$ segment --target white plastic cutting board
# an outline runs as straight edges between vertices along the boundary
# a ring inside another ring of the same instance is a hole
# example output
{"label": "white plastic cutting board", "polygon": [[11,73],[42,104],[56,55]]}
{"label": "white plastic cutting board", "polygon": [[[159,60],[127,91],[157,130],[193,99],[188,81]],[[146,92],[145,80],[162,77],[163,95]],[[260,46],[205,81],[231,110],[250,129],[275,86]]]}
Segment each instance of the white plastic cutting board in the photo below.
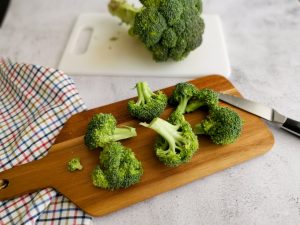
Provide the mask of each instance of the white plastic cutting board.
{"label": "white plastic cutting board", "polygon": [[[93,75],[116,76],[134,76],[179,77],[187,77],[191,78],[209,74],[221,74],[228,77],[230,74],[230,68],[228,56],[219,16],[215,15],[203,15],[206,26],[202,45],[191,53],[187,58],[182,61],[178,62],[171,61],[160,63],[153,61],[151,53],[147,50],[139,40],[128,35],[128,27],[124,24],[120,24],[120,20],[117,18],[105,13],[98,14],[82,14],[78,17],[59,65],[59,69],[70,75]],[[91,38],[84,53],[76,53],[75,49],[81,32],[86,29],[92,29]],[[117,40],[111,40],[112,38]]]}

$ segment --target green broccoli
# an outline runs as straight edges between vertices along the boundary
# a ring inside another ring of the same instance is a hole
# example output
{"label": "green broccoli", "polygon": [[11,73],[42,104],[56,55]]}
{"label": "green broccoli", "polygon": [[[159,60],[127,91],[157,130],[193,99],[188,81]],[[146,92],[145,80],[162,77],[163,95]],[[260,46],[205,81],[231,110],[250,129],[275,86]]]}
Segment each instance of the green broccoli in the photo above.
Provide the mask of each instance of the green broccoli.
{"label": "green broccoli", "polygon": [[129,34],[138,37],[151,52],[152,52],[154,60],[159,62],[171,59],[178,61],[183,59],[192,51],[201,45],[205,26],[203,19],[200,16],[202,12],[202,0],[140,0],[143,6],[140,8],[136,8],[128,3],[124,0],[111,0],[108,7],[111,14],[120,18],[126,24],[130,25]]}
{"label": "green broccoli", "polygon": [[186,112],[186,108],[189,101],[194,98],[198,90],[193,84],[187,83],[178,83],[175,88],[175,89],[169,99],[169,104],[173,105],[177,105],[177,107],[176,112],[177,110],[180,114],[184,114]]}
{"label": "green broccoli", "polygon": [[68,170],[71,172],[78,170],[82,170],[83,168],[83,167],[80,162],[80,158],[74,158],[70,160],[67,165]]}
{"label": "green broccoli", "polygon": [[138,98],[137,102],[130,100],[128,103],[128,108],[129,112],[132,116],[137,118],[142,121],[150,121],[156,117],[159,117],[160,115],[164,110],[167,104],[167,96],[161,91],[159,91],[155,93],[153,93],[146,82],[138,82],[136,85],[137,90],[138,94]]}
{"label": "green broccoli", "polygon": [[225,145],[226,144],[230,144],[236,141],[241,134],[242,130],[243,122],[238,113],[229,108],[219,106],[219,107],[210,108],[208,117],[203,121],[195,126],[194,131],[197,134],[202,134],[209,135],[213,143]]}
{"label": "green broccoli", "polygon": [[104,145],[110,142],[129,138],[135,136],[136,136],[136,129],[128,126],[118,127],[116,127],[117,123],[116,119],[115,118],[112,114],[108,114],[100,113],[95,115],[94,115],[88,125],[87,130],[87,131],[84,137],[84,141],[87,147],[91,149],[94,149],[100,147],[104,147]]}
{"label": "green broccoli", "polygon": [[203,106],[208,106],[208,108],[214,107],[218,106],[219,98],[219,97],[218,93],[210,89],[206,88],[205,88],[196,92],[192,100],[188,102],[186,109],[186,111],[187,113],[192,112],[199,108]]}
{"label": "green broccoli", "polygon": [[130,186],[139,182],[143,173],[142,163],[137,159],[131,149],[123,146],[120,142],[112,142],[106,145],[105,145],[103,150],[100,154],[100,164],[93,170],[92,175],[92,181],[94,186],[106,189],[113,190],[122,188],[126,188]]}
{"label": "green broccoli", "polygon": [[166,165],[171,167],[175,167],[187,162],[191,159],[193,155],[198,149],[198,141],[197,137],[194,133],[189,123],[185,121],[184,116],[177,111],[173,112],[168,121],[166,121],[160,118],[155,118],[150,124],[144,123],[139,123],[144,126],[152,129],[156,131],[160,135],[156,141],[154,149],[158,158],[162,162]]}

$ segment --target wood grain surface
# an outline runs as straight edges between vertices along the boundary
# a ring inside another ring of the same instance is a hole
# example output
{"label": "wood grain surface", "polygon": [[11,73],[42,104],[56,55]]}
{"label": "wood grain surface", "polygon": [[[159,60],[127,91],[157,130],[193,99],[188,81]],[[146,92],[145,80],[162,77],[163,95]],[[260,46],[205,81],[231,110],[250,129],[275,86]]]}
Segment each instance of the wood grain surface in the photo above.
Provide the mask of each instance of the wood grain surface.
{"label": "wood grain surface", "polygon": [[[239,113],[245,122],[242,134],[236,143],[225,146],[214,145],[206,136],[199,136],[199,149],[190,162],[176,168],[169,168],[163,165],[155,156],[153,145],[157,134],[150,129],[138,125],[139,121],[132,118],[127,111],[127,99],[119,102],[93,109],[77,114],[70,118],[58,136],[54,145],[49,151],[48,155],[42,159],[23,165],[15,167],[0,174],[0,179],[6,179],[10,182],[5,189],[0,190],[0,200],[8,199],[46,187],[52,187],[67,197],[84,211],[94,216],[100,216],[117,210],[188,183],[258,156],[270,150],[274,142],[273,135],[261,119],[255,116],[228,105]],[[100,150],[88,151],[83,142],[83,136],[86,131],[87,124],[93,115],[100,112],[105,113],[112,113],[117,119],[119,124],[136,127],[138,136],[121,142],[126,146],[132,148],[138,159],[142,161],[144,172],[141,182],[127,189],[115,191],[108,191],[94,187],[91,182],[91,172],[98,162]],[[236,88],[224,77],[217,75],[213,75],[189,81],[200,88],[207,87],[225,93],[240,96]],[[85,169],[72,173],[67,171],[66,163],[73,157],[80,157]],[[200,110],[190,114],[186,114],[186,118],[193,126],[204,118],[205,112]],[[168,107],[163,114],[161,118],[167,118],[174,108]],[[170,87],[163,90],[168,96],[172,91],[174,87]]]}

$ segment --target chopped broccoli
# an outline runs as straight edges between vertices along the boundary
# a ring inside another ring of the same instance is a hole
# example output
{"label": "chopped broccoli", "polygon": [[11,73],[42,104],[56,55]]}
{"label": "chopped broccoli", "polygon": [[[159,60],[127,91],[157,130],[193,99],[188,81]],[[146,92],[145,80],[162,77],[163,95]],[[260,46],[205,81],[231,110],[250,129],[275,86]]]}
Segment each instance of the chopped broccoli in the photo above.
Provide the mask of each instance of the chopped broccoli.
{"label": "chopped broccoli", "polygon": [[131,99],[128,103],[128,109],[130,113],[132,116],[137,118],[142,121],[150,121],[156,117],[159,117],[160,115],[164,110],[167,104],[167,96],[161,91],[159,91],[155,93],[153,93],[146,82],[138,82],[136,85],[137,90],[138,94],[138,98],[137,102],[132,101]]}
{"label": "chopped broccoli", "polygon": [[241,134],[242,130],[243,122],[238,113],[237,113],[231,109],[224,107],[218,107],[210,108],[208,117],[203,121],[195,126],[194,131],[197,134],[204,134],[209,135],[213,143],[225,145],[226,144],[230,144],[236,141]]}
{"label": "chopped broccoli", "polygon": [[95,115],[94,115],[88,125],[86,135],[85,133],[84,139],[85,143],[89,149],[94,149],[98,147],[104,147],[104,145],[110,142],[129,138],[135,136],[136,136],[136,129],[128,126],[118,127],[116,127],[117,123],[117,122],[113,115],[109,114],[100,113]]}
{"label": "chopped broccoli", "polygon": [[154,149],[158,158],[166,165],[171,167],[175,167],[187,162],[191,159],[193,155],[198,149],[198,140],[196,135],[194,134],[190,125],[186,120],[185,122],[184,116],[177,111],[173,112],[168,121],[166,121],[160,118],[155,118],[150,124],[144,123],[139,123],[144,126],[152,129],[156,131],[160,135],[156,141]]}
{"label": "chopped broccoli", "polygon": [[152,53],[155,61],[167,61],[169,58],[177,61],[183,59],[192,51],[201,45],[205,26],[203,19],[200,16],[202,12],[202,0],[140,0],[143,6],[140,8],[136,8],[128,3],[124,0],[110,0],[108,7],[111,14],[120,18],[126,24],[130,25],[129,34],[138,37]]}
{"label": "chopped broccoli", "polygon": [[106,145],[105,145],[103,150],[100,154],[100,165],[97,166],[92,173],[92,181],[95,186],[106,189],[113,190],[121,188],[126,188],[130,186],[139,182],[143,172],[142,164],[135,156],[131,149],[123,146],[120,142],[112,142]]}
{"label": "chopped broccoli", "polygon": [[187,83],[178,83],[175,88],[175,89],[169,99],[169,104],[173,105],[177,105],[177,107],[176,112],[177,110],[180,114],[184,114],[186,112],[186,108],[189,101],[194,98],[198,90],[193,84]]}
{"label": "chopped broccoli", "polygon": [[71,172],[78,170],[82,170],[83,168],[83,167],[80,162],[80,158],[74,158],[70,160],[67,165],[68,170]]}
{"label": "chopped broccoli", "polygon": [[186,109],[186,111],[187,113],[192,112],[199,108],[203,106],[208,106],[208,108],[214,107],[218,106],[219,98],[219,97],[218,93],[210,89],[206,88],[205,88],[196,92],[192,100],[188,102]]}

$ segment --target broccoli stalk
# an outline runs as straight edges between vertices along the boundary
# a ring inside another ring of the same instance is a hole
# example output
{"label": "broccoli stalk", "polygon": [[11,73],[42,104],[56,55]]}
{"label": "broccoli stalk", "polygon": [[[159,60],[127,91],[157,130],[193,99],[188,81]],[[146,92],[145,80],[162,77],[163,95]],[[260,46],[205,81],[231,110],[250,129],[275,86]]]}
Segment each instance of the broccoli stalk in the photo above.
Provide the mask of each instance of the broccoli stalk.
{"label": "broccoli stalk", "polygon": [[203,106],[208,106],[208,108],[217,107],[218,105],[219,100],[219,96],[218,93],[210,89],[206,88],[205,88],[196,92],[192,100],[188,102],[185,112],[190,113],[188,112],[192,112],[199,108]]}
{"label": "broccoli stalk", "polygon": [[136,86],[138,94],[138,100],[136,104],[138,105],[150,103],[148,102],[151,101],[151,97],[154,95],[155,95],[151,90],[146,82],[138,82]]}
{"label": "broccoli stalk", "polygon": [[94,115],[88,125],[86,133],[84,137],[84,141],[87,147],[91,149],[94,149],[100,147],[104,147],[106,144],[111,142],[129,138],[137,135],[136,132],[135,128],[133,128],[128,126],[120,127],[116,127],[117,123],[117,122],[113,115],[109,114],[100,113],[95,115]]}
{"label": "broccoli stalk", "polygon": [[136,14],[142,10],[138,8],[136,8],[132,5],[128,4],[126,1],[122,0],[112,0],[108,5],[109,12],[113,15],[119,17],[122,21],[123,22],[129,25],[133,25]]}
{"label": "broccoli stalk", "polygon": [[186,111],[187,113],[192,112],[201,107],[205,105],[205,103],[197,100],[191,100],[186,107]]}
{"label": "broccoli stalk", "polygon": [[164,110],[167,104],[167,96],[161,91],[155,92],[157,93],[152,92],[147,83],[145,82],[137,82],[136,87],[138,95],[138,99],[135,103],[132,99],[128,103],[128,110],[131,115],[141,121],[150,121],[156,117],[160,116],[160,115]]}
{"label": "broccoli stalk", "polygon": [[176,111],[181,114],[183,114],[186,112],[186,108],[188,104],[188,102],[194,98],[198,91],[198,90],[193,84],[187,83],[183,82],[185,83],[178,83],[175,88],[175,89],[169,99],[169,103],[172,105],[177,105]]}
{"label": "broccoli stalk", "polygon": [[170,154],[176,154],[176,149],[182,150],[180,146],[184,140],[184,139],[180,132],[178,131],[180,127],[179,125],[173,125],[168,122],[164,120],[159,118],[155,118],[149,125],[145,123],[142,123],[140,124],[144,126],[150,128],[154,130],[159,134],[168,142],[169,146],[168,150],[167,151],[172,153],[167,153]]}
{"label": "broccoli stalk", "polygon": [[122,126],[124,127],[116,127],[114,130],[114,132],[112,136],[110,137],[112,137],[112,141],[117,141],[130,138],[136,136],[137,136],[136,129],[132,127],[126,126]]}
{"label": "broccoli stalk", "polygon": [[177,105],[176,112],[177,110],[180,114],[184,114],[186,110],[187,105],[191,97],[186,96],[182,96],[180,101],[179,102],[178,107]]}

